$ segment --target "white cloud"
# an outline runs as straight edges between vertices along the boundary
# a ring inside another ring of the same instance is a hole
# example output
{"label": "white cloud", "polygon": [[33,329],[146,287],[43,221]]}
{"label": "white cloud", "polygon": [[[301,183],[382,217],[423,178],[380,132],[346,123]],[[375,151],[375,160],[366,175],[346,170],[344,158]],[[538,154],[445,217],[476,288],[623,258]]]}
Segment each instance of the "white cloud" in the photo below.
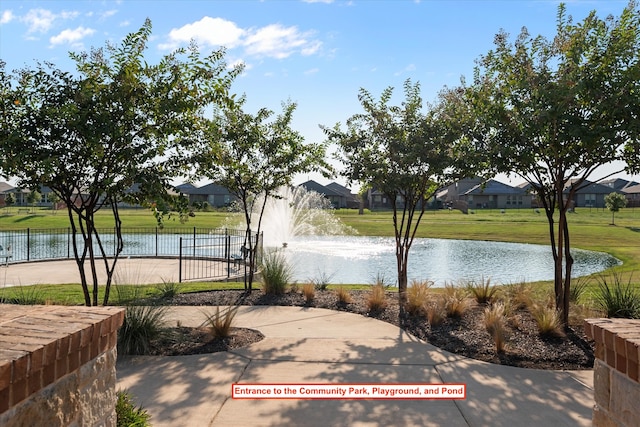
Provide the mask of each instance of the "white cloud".
{"label": "white cloud", "polygon": [[234,22],[228,21],[221,18],[213,18],[206,16],[200,20],[176,29],[172,29],[169,34],[169,42],[164,44],[160,45],[160,49],[172,49],[189,42],[194,39],[198,45],[213,46],[224,46],[228,48],[236,47],[239,43],[245,31],[237,26]]}
{"label": "white cloud", "polygon": [[6,24],[12,21],[15,17],[13,14],[14,13],[10,10],[4,10],[0,16],[0,24]]}
{"label": "white cloud", "polygon": [[126,20],[121,22],[120,22],[119,26],[121,27],[125,27],[130,25],[130,21]]}
{"label": "white cloud", "polygon": [[29,34],[36,32],[44,33],[50,30],[53,26],[55,20],[68,20],[73,19],[80,15],[78,11],[64,11],[58,14],[55,14],[49,10],[45,9],[30,9],[21,19],[28,27],[27,31]]}
{"label": "white cloud", "polygon": [[258,56],[265,56],[280,59],[285,58],[298,51],[306,55],[314,53],[320,48],[321,42],[315,40],[311,41],[306,39],[311,33],[300,33],[296,27],[284,27],[278,24],[272,24],[254,31],[245,39],[244,44],[247,54]]}
{"label": "white cloud", "polygon": [[307,70],[303,73],[306,75],[311,75],[315,74],[319,72],[319,70],[318,68],[314,68],[312,69]]}
{"label": "white cloud", "polygon": [[95,30],[90,28],[85,28],[81,26],[73,30],[67,28],[57,35],[50,38],[49,40],[52,46],[53,46],[65,43],[76,44],[82,39],[95,33]]}
{"label": "white cloud", "polygon": [[173,49],[194,39],[198,45],[214,47],[222,46],[228,49],[244,47],[246,56],[269,57],[280,59],[286,58],[295,53],[307,56],[317,53],[322,48],[322,42],[312,38],[313,32],[300,32],[296,26],[286,27],[278,24],[274,24],[259,28],[242,29],[233,22],[220,18],[213,18],[206,16],[200,20],[171,30],[168,37],[168,42],[159,46],[162,50]]}
{"label": "white cloud", "polygon": [[308,3],[322,3],[329,4],[334,2],[334,0],[302,0],[303,2]]}
{"label": "white cloud", "polygon": [[105,19],[115,15],[118,11],[119,10],[113,9],[101,13],[100,16],[101,19]]}

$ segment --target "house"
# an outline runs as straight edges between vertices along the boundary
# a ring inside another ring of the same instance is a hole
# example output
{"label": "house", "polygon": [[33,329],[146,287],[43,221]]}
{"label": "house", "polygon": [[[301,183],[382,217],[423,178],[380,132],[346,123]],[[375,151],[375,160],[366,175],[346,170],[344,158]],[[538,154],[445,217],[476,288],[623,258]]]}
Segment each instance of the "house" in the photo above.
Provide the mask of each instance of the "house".
{"label": "house", "polygon": [[459,195],[458,199],[466,203],[470,209],[495,209],[532,208],[532,198],[525,189],[517,186],[513,187],[507,184],[502,183],[493,179],[489,179],[465,191]]}
{"label": "house", "polygon": [[599,183],[611,188],[616,191],[620,191],[624,190],[624,188],[628,187],[632,187],[640,184],[640,183],[633,181],[629,181],[625,179],[619,178],[615,178],[602,181]]}
{"label": "house", "polygon": [[[308,191],[313,191],[321,194],[330,201],[331,205],[335,208],[348,208],[348,202],[353,198],[350,191],[345,187],[343,187],[336,183],[330,188],[331,184],[324,186],[312,180],[308,180],[298,186],[303,187]],[[352,207],[357,207],[357,203],[356,205]]]}
{"label": "house", "polygon": [[332,182],[325,187],[339,193],[343,195],[345,198],[346,203],[344,207],[352,209],[356,209],[360,207],[360,202],[361,204],[362,199],[359,195],[353,194],[350,189],[335,182]]}
{"label": "house", "polygon": [[180,193],[188,197],[191,205],[205,202],[212,207],[227,207],[238,198],[227,189],[227,188],[215,183],[208,184],[201,187],[197,187],[189,183],[187,183],[176,186],[176,190]]}
{"label": "house", "polygon": [[4,207],[5,205],[5,198],[9,191],[15,188],[11,185],[5,182],[0,182],[0,207]]}
{"label": "house", "polygon": [[500,182],[493,179],[486,180],[479,177],[461,179],[438,192],[436,197],[446,206],[465,211],[468,209],[500,209],[523,208],[531,208],[534,199],[523,185],[514,187]]}
{"label": "house", "polygon": [[625,196],[627,200],[627,207],[640,207],[640,184],[636,184],[636,185],[624,187],[621,191]]}
{"label": "house", "polygon": [[[605,208],[605,203],[604,199],[607,195],[614,192],[622,193],[609,186],[589,181],[584,181],[578,188],[573,199],[574,207]],[[571,187],[574,181],[569,181],[565,186],[564,195],[568,194]]]}

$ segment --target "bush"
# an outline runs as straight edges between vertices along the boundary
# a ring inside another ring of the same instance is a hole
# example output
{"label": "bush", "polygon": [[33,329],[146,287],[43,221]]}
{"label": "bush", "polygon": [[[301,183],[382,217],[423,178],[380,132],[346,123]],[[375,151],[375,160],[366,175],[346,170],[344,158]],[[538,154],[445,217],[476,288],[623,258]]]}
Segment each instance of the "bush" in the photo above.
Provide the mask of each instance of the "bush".
{"label": "bush", "polygon": [[498,353],[504,352],[507,338],[507,331],[505,325],[505,307],[503,303],[495,303],[485,308],[484,313],[484,324],[487,331],[491,336],[494,342],[496,351]]}
{"label": "bush", "polygon": [[570,292],[569,299],[571,303],[578,304],[582,298],[586,291],[588,287],[588,281],[583,277],[579,277],[581,278],[573,279],[570,288]]}
{"label": "bush", "polygon": [[172,298],[180,292],[181,287],[179,283],[170,281],[164,281],[160,284],[155,285],[158,292],[158,297],[165,299]]}
{"label": "bush", "polygon": [[606,276],[602,275],[598,277],[598,289],[596,293],[596,302],[604,311],[607,317],[628,318],[640,318],[640,295],[631,283],[631,277],[626,285],[622,284],[622,276],[617,273],[613,273],[613,283],[609,283]]}
{"label": "bush", "polygon": [[444,303],[445,305],[445,312],[448,317],[459,318],[463,316],[470,306],[468,297],[464,289],[460,287],[449,284],[445,285]]}
{"label": "bush", "polygon": [[117,427],[146,427],[150,426],[149,420],[150,416],[147,411],[140,406],[136,408],[131,395],[128,391],[119,390],[117,393],[116,409],[117,423]]}
{"label": "bush", "polygon": [[429,289],[434,283],[430,281],[417,281],[413,280],[407,291],[407,312],[411,315],[426,315],[429,298]]}
{"label": "bush", "polygon": [[552,337],[550,336],[560,337],[564,336],[563,328],[559,313],[554,307],[534,306],[531,311],[531,313],[537,323],[539,334],[544,337]]}
{"label": "bush", "polygon": [[278,251],[266,252],[262,262],[262,287],[265,294],[269,294],[280,295],[285,293],[288,284],[292,277],[292,271],[284,255]]}
{"label": "bush", "polygon": [[304,297],[307,304],[310,304],[313,300],[315,296],[315,285],[312,283],[305,283],[302,288],[302,293]]}
{"label": "bush", "polygon": [[445,300],[444,298],[439,298],[432,304],[428,304],[427,309],[427,319],[430,325],[435,326],[440,325],[444,320],[446,315],[444,306]]}
{"label": "bush", "polygon": [[162,337],[165,332],[165,323],[164,318],[168,307],[160,306],[138,306],[132,305],[126,307],[124,321],[122,326],[118,332],[118,352],[122,354],[135,355],[139,355],[150,354],[152,347],[152,342]]}
{"label": "bush", "polygon": [[203,312],[206,318],[205,322],[208,326],[211,333],[214,338],[225,338],[230,336],[233,322],[239,308],[236,304],[236,306],[227,307],[227,308],[221,311],[218,305],[214,314],[210,314]]}
{"label": "bush", "polygon": [[336,291],[336,295],[339,303],[344,304],[348,304],[352,302],[352,298],[350,293],[348,289],[343,286],[339,286]]}
{"label": "bush", "polygon": [[490,284],[491,280],[490,278],[485,281],[483,277],[480,281],[481,282],[471,281],[467,283],[467,288],[469,292],[475,299],[479,304],[483,304],[490,303],[493,299],[498,289],[494,284],[493,286]]}
{"label": "bush", "polygon": [[383,284],[379,283],[378,284],[372,285],[370,293],[367,298],[367,304],[369,312],[373,312],[380,311],[385,309],[387,305],[385,288]]}
{"label": "bush", "polygon": [[533,291],[531,285],[528,283],[522,282],[520,283],[507,285],[502,287],[509,301],[511,306],[514,311],[519,309],[526,308],[532,306],[533,302]]}

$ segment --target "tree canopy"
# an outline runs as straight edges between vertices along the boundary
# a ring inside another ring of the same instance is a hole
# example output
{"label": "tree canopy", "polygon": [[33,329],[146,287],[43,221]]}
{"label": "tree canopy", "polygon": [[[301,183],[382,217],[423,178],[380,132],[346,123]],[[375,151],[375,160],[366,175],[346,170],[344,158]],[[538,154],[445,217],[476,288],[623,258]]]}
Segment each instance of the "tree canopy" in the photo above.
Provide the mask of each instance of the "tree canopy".
{"label": "tree canopy", "polygon": [[570,250],[570,236],[566,214],[572,205],[575,193],[599,167],[617,160],[625,162],[630,171],[637,170],[640,156],[639,124],[640,100],[640,15],[635,3],[631,1],[619,17],[597,18],[595,11],[579,23],[574,23],[562,3],[558,9],[556,36],[552,40],[541,36],[531,37],[525,27],[512,44],[507,33],[501,32],[495,36],[495,49],[480,58],[475,72],[473,84],[465,89],[468,102],[482,126],[482,138],[491,155],[495,172],[515,173],[528,182],[545,209],[549,223],[549,230],[555,265],[555,282],[556,304],[564,323],[568,322],[569,292],[573,260]]}
{"label": "tree canopy", "polygon": [[[460,133],[452,126],[454,117],[460,118],[456,107],[458,99],[450,91],[443,91],[438,106],[431,109],[428,114],[423,113],[420,85],[407,80],[404,85],[405,98],[400,106],[390,105],[394,88],[386,88],[377,101],[366,89],[360,89],[358,97],[364,112],[350,116],[344,130],[339,122],[332,128],[323,128],[329,141],[337,144],[339,148],[338,158],[345,164],[343,175],[351,182],[359,182],[362,186],[384,193],[391,202],[395,234],[400,308],[403,317],[407,300],[408,268],[409,251],[428,202],[440,188],[454,180],[474,173],[476,155],[469,148],[469,139],[459,137]],[[461,159],[463,154],[468,154],[463,169]]]}
{"label": "tree canopy", "polygon": [[[87,305],[98,305],[98,284],[95,250],[101,255],[108,278],[103,303],[107,304],[112,275],[123,246],[118,206],[122,202],[150,205],[156,200],[169,198],[170,179],[186,171],[185,155],[197,142],[199,118],[207,107],[213,105],[226,106],[230,101],[228,87],[239,69],[228,71],[223,59],[225,51],[219,50],[204,58],[194,45],[163,57],[158,64],[150,65],[143,58],[151,33],[151,23],[148,19],[139,31],[128,35],[121,44],[70,55],[78,67],[74,73],[60,70],[48,62],[8,74],[0,63],[0,87],[3,109],[0,139],[1,152],[0,169],[4,174],[18,177],[20,187],[35,188],[40,185],[48,186],[66,205],[73,234],[73,246]],[[106,206],[112,210],[117,239],[113,249],[105,247],[93,222],[95,212]],[[86,258],[90,262],[93,288],[90,296],[84,266]]]}
{"label": "tree canopy", "polygon": [[[225,109],[208,121],[206,135],[208,143],[203,151],[197,154],[194,163],[196,167],[195,174],[215,181],[226,188],[239,199],[244,214],[247,234],[246,246],[249,250],[249,275],[245,277],[247,289],[252,290],[253,270],[255,262],[254,240],[251,236],[260,234],[262,217],[267,202],[270,197],[278,197],[278,189],[289,185],[296,174],[318,171],[328,173],[331,169],[325,160],[325,148],[324,144],[305,143],[303,136],[290,127],[297,104],[285,101],[282,113],[275,116],[272,110],[262,108],[254,115],[243,110],[245,99],[241,98],[231,107]],[[253,223],[252,218],[256,213],[257,224]]]}

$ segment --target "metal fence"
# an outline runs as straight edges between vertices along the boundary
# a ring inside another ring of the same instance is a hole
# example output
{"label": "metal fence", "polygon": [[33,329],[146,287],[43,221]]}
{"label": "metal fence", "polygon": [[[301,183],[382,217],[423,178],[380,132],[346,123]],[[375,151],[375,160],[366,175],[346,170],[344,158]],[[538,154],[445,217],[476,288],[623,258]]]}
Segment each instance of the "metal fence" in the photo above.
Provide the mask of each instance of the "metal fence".
{"label": "metal fence", "polygon": [[[248,248],[252,247],[258,257],[262,252],[262,239],[257,235],[251,235],[252,241],[250,246],[244,230],[225,229],[212,230],[207,236],[185,237],[180,237],[180,252],[179,256],[180,262],[179,281],[206,279],[226,279],[243,277],[248,273],[250,254]],[[256,257],[254,267],[258,265],[260,260]]]}
{"label": "metal fence", "polygon": [[[246,259],[241,248],[248,247],[244,230],[204,228],[155,228],[122,228],[123,250],[119,256],[148,257],[173,257],[180,258],[181,280],[202,279],[225,276],[221,272],[221,264],[227,263],[226,270],[227,277],[231,277],[231,271],[245,264]],[[0,231],[0,261],[8,263],[26,262],[30,261],[70,259],[74,257],[73,248],[73,236],[70,228],[44,229],[7,230]],[[114,229],[97,229],[107,256],[114,256],[117,246],[117,236]],[[76,239],[80,252],[85,247],[80,234]],[[254,247],[261,248],[261,240],[254,235]],[[99,253],[98,243],[94,241],[94,252]],[[206,263],[215,263],[215,269],[210,265]]]}

